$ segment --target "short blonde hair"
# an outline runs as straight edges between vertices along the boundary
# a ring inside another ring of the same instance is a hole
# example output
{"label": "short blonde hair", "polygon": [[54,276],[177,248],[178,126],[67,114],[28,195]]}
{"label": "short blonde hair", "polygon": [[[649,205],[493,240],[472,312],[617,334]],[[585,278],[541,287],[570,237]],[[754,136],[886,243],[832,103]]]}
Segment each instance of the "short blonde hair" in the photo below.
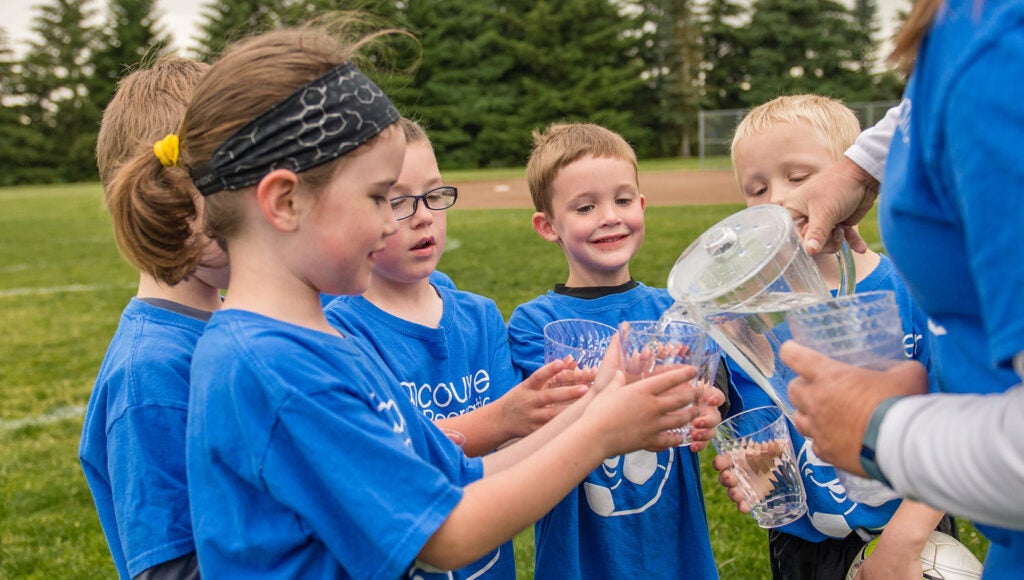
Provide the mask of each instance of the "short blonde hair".
{"label": "short blonde hair", "polygon": [[558,123],[550,125],[545,131],[534,131],[532,135],[534,143],[526,168],[527,180],[533,202],[537,211],[550,215],[552,195],[551,185],[561,169],[585,156],[603,157],[623,160],[632,164],[636,177],[637,159],[634,150],[621,135],[604,127],[595,124],[577,123]]}
{"label": "short blonde hair", "polygon": [[737,126],[733,138],[730,151],[734,151],[738,142],[745,137],[762,134],[771,129],[776,123],[783,122],[807,125],[814,129],[819,143],[829,151],[833,160],[838,161],[848,147],[852,145],[861,131],[860,123],[854,112],[840,101],[832,98],[810,94],[802,94],[778,97],[751,110]]}

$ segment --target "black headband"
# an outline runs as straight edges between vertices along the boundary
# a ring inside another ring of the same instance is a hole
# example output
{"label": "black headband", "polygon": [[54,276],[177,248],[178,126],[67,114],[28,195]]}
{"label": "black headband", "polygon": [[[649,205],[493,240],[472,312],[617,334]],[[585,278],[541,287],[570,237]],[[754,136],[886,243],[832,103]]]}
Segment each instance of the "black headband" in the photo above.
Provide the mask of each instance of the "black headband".
{"label": "black headband", "polygon": [[274,169],[288,169],[297,173],[337,158],[367,142],[400,118],[399,113],[381,89],[350,63],[345,63],[306,85],[237,131],[215,150],[208,165],[192,170],[191,176],[200,193],[205,196],[224,190],[238,189],[256,183]]}

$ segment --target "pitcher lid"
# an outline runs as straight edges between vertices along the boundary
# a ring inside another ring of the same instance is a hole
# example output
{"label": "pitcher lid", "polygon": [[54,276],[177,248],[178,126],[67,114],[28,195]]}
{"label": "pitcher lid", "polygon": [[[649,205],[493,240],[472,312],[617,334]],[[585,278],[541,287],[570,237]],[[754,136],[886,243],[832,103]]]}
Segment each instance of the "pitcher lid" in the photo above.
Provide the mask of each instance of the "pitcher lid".
{"label": "pitcher lid", "polygon": [[698,304],[710,301],[721,301],[737,304],[755,295],[776,280],[787,268],[802,247],[794,223],[787,210],[776,204],[765,204],[748,208],[729,216],[707,230],[682,253],[674,265],[668,277],[668,290],[675,300]]}

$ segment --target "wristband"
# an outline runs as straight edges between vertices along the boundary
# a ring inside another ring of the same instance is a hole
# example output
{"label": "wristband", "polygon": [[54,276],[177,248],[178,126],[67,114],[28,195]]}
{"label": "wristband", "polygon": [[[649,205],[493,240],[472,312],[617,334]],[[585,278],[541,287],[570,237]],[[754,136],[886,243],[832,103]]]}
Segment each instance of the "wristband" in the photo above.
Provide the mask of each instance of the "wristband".
{"label": "wristband", "polygon": [[890,487],[891,485],[882,472],[876,461],[876,448],[881,424],[890,408],[903,397],[898,396],[883,400],[875,409],[870,418],[862,443],[859,460],[861,465],[870,477]]}

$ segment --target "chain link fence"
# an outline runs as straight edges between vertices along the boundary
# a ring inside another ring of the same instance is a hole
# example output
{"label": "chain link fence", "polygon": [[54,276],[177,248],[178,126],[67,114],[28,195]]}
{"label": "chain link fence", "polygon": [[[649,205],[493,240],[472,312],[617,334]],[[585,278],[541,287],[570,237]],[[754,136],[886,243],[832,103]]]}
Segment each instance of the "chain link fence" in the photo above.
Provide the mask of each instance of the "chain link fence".
{"label": "chain link fence", "polygon": [[[706,157],[729,156],[731,143],[735,128],[750,109],[728,109],[724,110],[699,111],[699,155],[701,167],[704,167],[704,161]],[[853,103],[847,103],[848,107],[854,111],[860,120],[862,128],[872,126],[884,116],[888,109],[898,104],[900,101],[884,101]]]}

